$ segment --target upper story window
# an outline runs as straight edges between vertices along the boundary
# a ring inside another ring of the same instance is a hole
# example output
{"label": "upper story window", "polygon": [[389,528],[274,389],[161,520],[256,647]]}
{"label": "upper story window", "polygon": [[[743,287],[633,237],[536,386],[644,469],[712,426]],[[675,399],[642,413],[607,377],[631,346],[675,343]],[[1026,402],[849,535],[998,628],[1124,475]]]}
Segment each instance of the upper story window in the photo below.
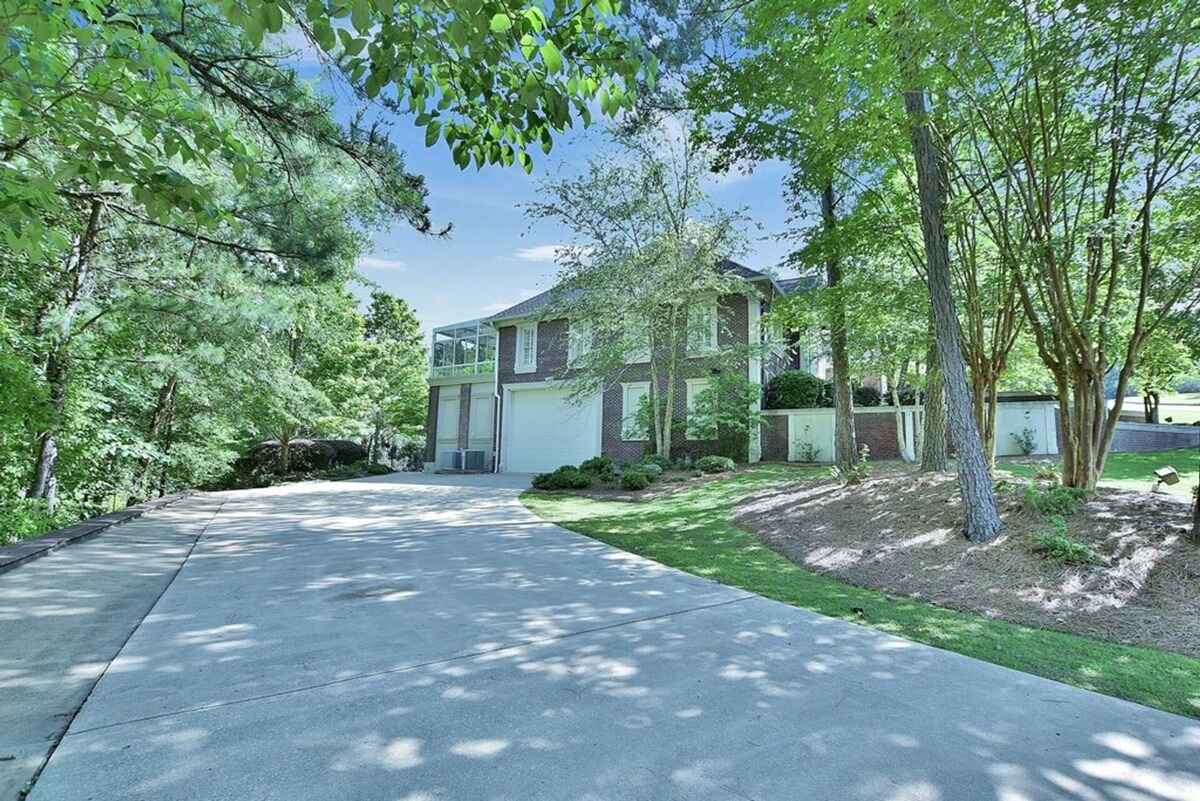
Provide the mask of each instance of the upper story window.
{"label": "upper story window", "polygon": [[716,300],[690,306],[688,310],[688,356],[694,356],[708,355],[717,351],[718,341],[718,317]]}
{"label": "upper story window", "polygon": [[590,352],[593,342],[593,332],[591,324],[585,321],[574,321],[569,324],[568,333],[568,367],[577,367],[580,360]]}
{"label": "upper story window", "polygon": [[625,364],[631,364],[645,363],[650,361],[650,335],[649,326],[646,321],[633,318],[625,319],[626,338],[630,346],[625,355]]}
{"label": "upper story window", "polygon": [[478,320],[434,328],[432,338],[430,375],[435,378],[444,377],[478,375],[490,373],[495,369],[496,337],[494,329]]}
{"label": "upper story window", "polygon": [[517,333],[514,364],[514,372],[522,373],[535,372],[537,368],[537,323],[525,323],[517,326]]}

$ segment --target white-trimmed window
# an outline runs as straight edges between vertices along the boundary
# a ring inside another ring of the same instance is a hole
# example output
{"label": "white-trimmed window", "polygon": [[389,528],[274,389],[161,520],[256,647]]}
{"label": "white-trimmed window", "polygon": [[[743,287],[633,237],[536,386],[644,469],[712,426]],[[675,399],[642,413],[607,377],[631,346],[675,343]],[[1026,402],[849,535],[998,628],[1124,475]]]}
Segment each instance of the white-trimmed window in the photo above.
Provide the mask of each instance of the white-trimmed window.
{"label": "white-trimmed window", "polygon": [[646,363],[650,361],[649,339],[650,335],[649,326],[646,321],[629,318],[625,322],[627,337],[631,344],[635,343],[631,349],[625,353],[625,364],[635,364]]}
{"label": "white-trimmed window", "polygon": [[708,355],[716,352],[718,345],[718,315],[716,300],[703,303],[688,307],[688,356],[699,356]]}
{"label": "white-trimmed window", "polygon": [[706,429],[701,429],[695,417],[694,410],[697,399],[701,393],[710,388],[712,381],[707,378],[686,379],[686,406],[687,410],[686,431],[686,437],[690,440],[712,440],[717,439],[717,433],[714,426],[710,426]]}
{"label": "white-trimmed window", "polygon": [[535,372],[537,368],[537,323],[525,323],[517,326],[517,332],[514,366],[514,372],[521,373]]}
{"label": "white-trimmed window", "polygon": [[638,411],[643,402],[649,396],[650,382],[640,382],[622,383],[622,439],[626,441],[645,441],[649,439],[649,433],[644,425],[639,425],[638,416]]}
{"label": "white-trimmed window", "polygon": [[591,323],[584,321],[575,321],[568,324],[568,367],[577,367],[580,359],[590,352],[593,341],[593,333]]}

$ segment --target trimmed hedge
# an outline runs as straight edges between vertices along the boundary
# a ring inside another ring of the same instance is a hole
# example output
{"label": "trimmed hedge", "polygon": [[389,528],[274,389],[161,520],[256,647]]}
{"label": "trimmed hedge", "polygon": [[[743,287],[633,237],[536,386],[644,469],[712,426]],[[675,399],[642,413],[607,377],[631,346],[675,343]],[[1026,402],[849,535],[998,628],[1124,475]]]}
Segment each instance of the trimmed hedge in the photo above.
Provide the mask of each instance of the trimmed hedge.
{"label": "trimmed hedge", "polygon": [[716,473],[733,471],[736,467],[735,462],[727,457],[711,455],[700,458],[696,463],[696,467],[702,472],[711,474]]}
{"label": "trimmed hedge", "polygon": [[648,462],[638,466],[637,470],[646,474],[652,480],[657,480],[663,474],[664,470],[660,464],[652,462]]}
{"label": "trimmed hedge", "polygon": [[654,464],[663,470],[669,469],[672,463],[670,459],[664,456],[656,454],[648,454],[641,461],[642,465]]}
{"label": "trimmed hedge", "polygon": [[535,475],[531,482],[534,489],[546,490],[577,489],[584,489],[590,487],[593,481],[592,476],[571,465],[564,465],[552,472]]}
{"label": "trimmed hedge", "polygon": [[828,408],[832,406],[832,391],[829,383],[801,370],[791,370],[776,375],[768,382],[765,399],[765,408],[772,409]]}
{"label": "trimmed hedge", "polygon": [[651,477],[641,469],[629,468],[622,473],[621,480],[621,484],[622,488],[628,491],[639,491],[647,488],[651,482]]}
{"label": "trimmed hedge", "polygon": [[615,477],[614,462],[610,457],[603,455],[587,459],[579,465],[579,470],[594,477],[603,482],[612,481]]}
{"label": "trimmed hedge", "polygon": [[876,407],[881,405],[882,401],[881,393],[876,388],[868,386],[859,386],[853,390],[853,402],[856,407]]}

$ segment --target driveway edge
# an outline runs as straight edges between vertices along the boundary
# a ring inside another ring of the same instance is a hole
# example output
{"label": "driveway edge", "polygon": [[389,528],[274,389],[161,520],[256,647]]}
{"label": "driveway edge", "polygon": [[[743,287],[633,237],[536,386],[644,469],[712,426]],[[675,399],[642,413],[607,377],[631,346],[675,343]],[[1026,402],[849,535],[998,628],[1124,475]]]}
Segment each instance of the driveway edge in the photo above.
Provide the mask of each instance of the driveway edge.
{"label": "driveway edge", "polygon": [[0,574],[46,555],[62,547],[89,539],[113,527],[137,518],[149,512],[165,507],[193,494],[191,490],[154,499],[116,511],[81,521],[71,526],[53,531],[39,537],[20,541],[0,547]]}

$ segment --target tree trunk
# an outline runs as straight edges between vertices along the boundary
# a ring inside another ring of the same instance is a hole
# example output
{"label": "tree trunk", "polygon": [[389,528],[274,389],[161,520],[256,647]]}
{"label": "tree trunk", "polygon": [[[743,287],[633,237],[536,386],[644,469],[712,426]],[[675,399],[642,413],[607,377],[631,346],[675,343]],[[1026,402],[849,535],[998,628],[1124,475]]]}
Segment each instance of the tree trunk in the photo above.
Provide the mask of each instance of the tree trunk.
{"label": "tree trunk", "polygon": [[[158,443],[170,425],[174,415],[176,392],[179,378],[173,374],[163,385],[158,392],[155,407],[152,413],[146,439],[149,444],[153,445]],[[151,483],[152,457],[147,455],[140,460],[137,479],[134,483],[141,498],[149,498],[149,487]],[[163,466],[165,470],[165,457]]]}
{"label": "tree trunk", "polygon": [[999,533],[1001,525],[995,502],[994,489],[973,413],[971,395],[959,341],[960,334],[951,286],[949,251],[944,226],[945,191],[944,172],[928,121],[924,90],[911,90],[904,93],[905,108],[910,121],[913,153],[915,161],[931,303],[935,326],[937,348],[941,363],[951,435],[956,451],[960,492],[965,516],[964,534],[973,542],[989,541]]}
{"label": "tree trunk", "polygon": [[[850,382],[845,307],[838,291],[842,276],[840,261],[836,256],[828,256],[826,264],[828,286],[834,290],[829,322],[835,416],[835,434],[834,461],[839,470],[846,471],[853,467],[859,458],[854,423],[853,395]],[[831,233],[836,224],[833,186],[827,183],[821,193],[821,208],[826,233]]]}
{"label": "tree trunk", "polygon": [[990,469],[994,467],[995,463],[997,442],[996,441],[998,405],[998,382],[999,376],[990,374],[983,387],[986,399],[983,409],[983,425],[981,434],[984,452]]}
{"label": "tree trunk", "polygon": [[58,486],[56,469],[58,456],[57,435],[61,428],[65,402],[67,375],[64,359],[56,349],[49,356],[46,363],[45,378],[50,391],[50,416],[46,430],[39,436],[34,475],[27,497],[44,499],[49,510],[53,512],[57,506]]}
{"label": "tree trunk", "polygon": [[899,382],[899,375],[903,375],[903,371],[898,371],[894,380],[890,376],[890,399],[893,410],[894,422],[898,451],[904,461],[910,463],[915,461],[915,455],[908,450],[903,421],[904,415],[898,390]]}
{"label": "tree trunk", "polygon": [[931,319],[931,331],[927,357],[926,384],[922,432],[921,461],[920,472],[944,472],[948,470],[947,433],[948,424],[945,401],[945,394],[942,376],[941,363],[933,333]]}
{"label": "tree trunk", "polygon": [[1144,393],[1143,398],[1145,423],[1159,423],[1159,395],[1157,392],[1149,391]]}
{"label": "tree trunk", "polygon": [[39,438],[34,468],[34,476],[26,497],[44,499],[50,512],[57,506],[57,438],[62,426],[69,373],[70,345],[73,335],[72,328],[78,308],[91,294],[91,257],[98,231],[102,206],[99,200],[92,200],[84,230],[76,240],[68,259],[66,273],[69,283],[64,302],[63,312],[56,324],[59,330],[54,334],[45,363],[45,379],[50,393],[50,415],[47,427]]}
{"label": "tree trunk", "polygon": [[1190,539],[1194,544],[1200,544],[1200,484],[1194,489],[1193,518]]}
{"label": "tree trunk", "polygon": [[279,435],[280,448],[278,465],[280,474],[285,475],[289,472],[290,466],[290,445],[295,433],[295,426],[291,424],[285,424],[281,429]]}

